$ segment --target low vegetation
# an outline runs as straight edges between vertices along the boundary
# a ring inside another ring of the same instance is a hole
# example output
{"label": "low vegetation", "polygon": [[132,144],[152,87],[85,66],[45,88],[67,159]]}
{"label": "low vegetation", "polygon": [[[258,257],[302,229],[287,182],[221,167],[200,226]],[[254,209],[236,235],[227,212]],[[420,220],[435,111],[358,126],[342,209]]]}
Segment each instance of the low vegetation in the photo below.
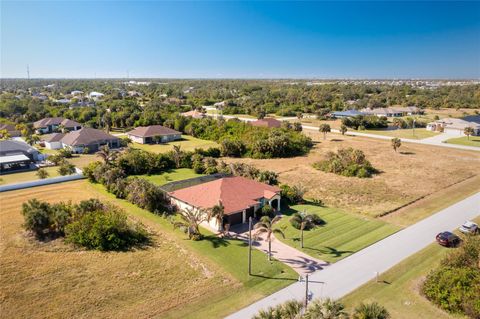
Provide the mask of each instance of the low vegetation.
{"label": "low vegetation", "polygon": [[82,201],[78,204],[74,204],[62,202],[51,204],[47,202],[42,202],[36,199],[32,199],[22,205],[22,211],[25,221],[24,225],[25,229],[32,232],[38,240],[53,239],[59,237],[65,237],[66,242],[72,243],[78,246],[102,251],[119,250],[123,250],[148,243],[149,239],[149,235],[145,229],[141,224],[133,224],[127,221],[127,215],[117,207],[102,203],[95,199],[86,200]]}
{"label": "low vegetation", "polygon": [[447,255],[441,262],[439,267],[431,272],[427,277],[423,285],[422,290],[426,297],[441,308],[452,313],[458,313],[466,315],[471,318],[480,318],[480,237],[471,235],[466,237],[460,247]]}
{"label": "low vegetation", "polygon": [[351,148],[346,149],[340,149],[337,153],[331,152],[327,153],[324,160],[314,163],[314,168],[321,170],[325,172],[332,173],[349,177],[356,177],[365,178],[369,177],[378,172],[366,158],[364,153],[360,150]]}
{"label": "low vegetation", "polygon": [[345,310],[345,306],[339,301],[327,298],[328,299],[316,299],[312,301],[306,307],[304,302],[296,300],[291,300],[267,309],[260,310],[252,319],[336,319],[346,319],[350,318],[355,319],[386,319],[390,318],[390,315],[386,308],[375,302],[368,304],[362,303],[356,307],[351,315]]}
{"label": "low vegetation", "polygon": [[387,117],[378,117],[374,115],[357,115],[359,116],[342,118],[342,124],[347,127],[352,128],[356,130],[375,129],[388,127],[388,121]]}

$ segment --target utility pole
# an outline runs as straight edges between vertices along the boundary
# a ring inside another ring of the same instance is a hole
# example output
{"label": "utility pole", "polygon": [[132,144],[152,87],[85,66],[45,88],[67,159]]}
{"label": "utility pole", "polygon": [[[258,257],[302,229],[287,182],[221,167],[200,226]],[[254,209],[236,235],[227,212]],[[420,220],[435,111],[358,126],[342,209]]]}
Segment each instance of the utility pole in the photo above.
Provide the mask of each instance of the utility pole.
{"label": "utility pole", "polygon": [[414,118],[413,120],[413,136],[415,136],[415,124],[416,120]]}
{"label": "utility pole", "polygon": [[305,288],[306,286],[305,295],[305,309],[307,308],[309,299],[309,291],[308,287],[309,281],[309,276],[310,275],[306,274],[305,279],[305,285],[306,283]]}
{"label": "utility pole", "polygon": [[27,79],[30,80],[30,75],[29,66],[27,63]]}
{"label": "utility pole", "polygon": [[250,277],[252,274],[251,268],[252,250],[252,218],[250,215],[249,220],[249,247],[248,264],[248,273]]}

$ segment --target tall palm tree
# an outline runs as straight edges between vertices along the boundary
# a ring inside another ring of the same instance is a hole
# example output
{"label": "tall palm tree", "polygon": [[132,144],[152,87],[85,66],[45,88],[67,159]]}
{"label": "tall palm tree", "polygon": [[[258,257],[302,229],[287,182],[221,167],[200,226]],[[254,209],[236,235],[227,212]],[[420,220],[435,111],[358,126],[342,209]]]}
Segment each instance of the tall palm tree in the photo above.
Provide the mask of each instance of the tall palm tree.
{"label": "tall palm tree", "polygon": [[466,135],[468,140],[469,140],[469,137],[475,133],[473,128],[471,127],[466,127],[464,130],[464,134]]}
{"label": "tall palm tree", "polygon": [[219,225],[220,226],[220,230],[223,231],[224,231],[223,223],[224,213],[224,207],[221,201],[221,199],[218,204],[209,209],[208,214],[208,221],[210,222],[211,219],[215,219],[218,226]]}
{"label": "tall palm tree", "polygon": [[201,235],[199,226],[203,222],[207,220],[207,212],[203,209],[189,209],[187,208],[180,213],[181,220],[173,223],[174,229],[176,228],[185,227],[189,239],[200,239],[202,235]]}
{"label": "tall palm tree", "polygon": [[291,221],[291,222],[296,223],[300,226],[301,236],[301,248],[304,248],[304,230],[307,229],[313,228],[316,226],[314,222],[314,217],[312,214],[308,214],[304,211],[305,212],[296,213],[292,216]]}
{"label": "tall palm tree", "polygon": [[34,134],[30,135],[26,135],[25,137],[25,141],[30,145],[32,145],[40,141],[40,139],[38,135]]}
{"label": "tall palm tree", "polygon": [[394,138],[391,140],[391,144],[395,152],[396,152],[399,147],[400,149],[401,144],[401,140],[398,138]]}
{"label": "tall palm tree", "polygon": [[326,137],[326,134],[329,132],[331,132],[331,128],[329,124],[321,124],[319,127],[319,131],[323,133],[324,139],[325,141]]}
{"label": "tall palm tree", "polygon": [[272,234],[278,234],[285,238],[285,236],[284,232],[280,229],[276,228],[275,225],[281,218],[281,216],[276,216],[272,219],[268,216],[263,216],[260,220],[254,227],[256,230],[255,238],[258,239],[260,234],[265,233],[266,235],[266,239],[268,242],[268,260],[271,261],[271,250]]}
{"label": "tall palm tree", "polygon": [[390,318],[390,314],[388,313],[387,309],[376,302],[375,302],[368,304],[362,303],[355,308],[353,316],[354,319],[386,319]]}
{"label": "tall palm tree", "polygon": [[344,319],[348,318],[348,314],[344,309],[344,305],[338,301],[331,299],[327,298],[322,300],[318,299],[311,302],[305,312],[304,317],[306,319]]}

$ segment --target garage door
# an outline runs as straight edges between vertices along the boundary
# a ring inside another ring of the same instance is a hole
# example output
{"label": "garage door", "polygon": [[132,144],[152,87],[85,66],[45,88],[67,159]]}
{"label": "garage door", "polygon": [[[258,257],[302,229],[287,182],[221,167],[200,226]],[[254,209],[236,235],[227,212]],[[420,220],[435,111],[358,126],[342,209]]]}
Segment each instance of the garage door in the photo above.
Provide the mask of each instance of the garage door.
{"label": "garage door", "polygon": [[242,212],[240,212],[238,213],[232,214],[228,216],[228,218],[230,225],[242,224]]}

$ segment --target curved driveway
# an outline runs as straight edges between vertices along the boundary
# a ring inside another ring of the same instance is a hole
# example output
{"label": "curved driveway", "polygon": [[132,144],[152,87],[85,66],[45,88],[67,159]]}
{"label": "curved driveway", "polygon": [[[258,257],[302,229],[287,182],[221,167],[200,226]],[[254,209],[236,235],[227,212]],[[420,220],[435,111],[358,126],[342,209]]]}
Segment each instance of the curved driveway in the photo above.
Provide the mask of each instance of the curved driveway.
{"label": "curved driveway", "polygon": [[[310,275],[310,290],[312,298],[321,298],[325,297],[340,298],[364,284],[375,277],[377,272],[382,273],[389,269],[404,259],[414,254],[433,242],[437,233],[446,230],[453,230],[460,226],[464,221],[480,216],[480,192],[447,208],[368,247],[338,262]],[[272,306],[290,299],[296,299],[301,300],[305,295],[305,284],[297,282],[227,317],[229,319],[249,319],[260,310]]]}

